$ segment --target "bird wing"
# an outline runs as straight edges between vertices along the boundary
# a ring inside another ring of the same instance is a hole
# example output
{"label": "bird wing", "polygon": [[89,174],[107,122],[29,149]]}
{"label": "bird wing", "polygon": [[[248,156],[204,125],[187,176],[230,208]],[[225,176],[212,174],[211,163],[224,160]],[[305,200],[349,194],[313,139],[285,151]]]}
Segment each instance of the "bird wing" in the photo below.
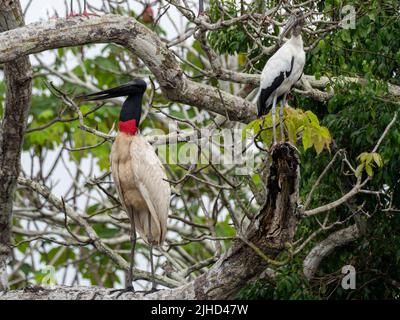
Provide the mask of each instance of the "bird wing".
{"label": "bird wing", "polygon": [[272,101],[273,94],[282,84],[285,79],[290,76],[291,70],[292,72],[294,62],[294,58],[289,48],[284,45],[268,60],[263,70],[261,75],[259,95],[257,103],[259,117],[266,113],[268,107]]}
{"label": "bird wing", "polygon": [[[131,163],[133,174],[135,178],[136,185],[146,203],[151,216],[152,230],[151,235],[155,234],[159,235],[158,239],[152,239],[155,243],[160,244],[163,242],[167,229],[167,223],[169,207],[171,192],[169,183],[166,181],[167,177],[163,167],[153,148],[144,137],[138,135],[138,136],[133,137],[130,147]],[[147,219],[143,219],[144,230],[148,225]],[[152,232],[154,228],[158,229]]]}
{"label": "bird wing", "polygon": [[115,147],[116,149],[116,144],[114,143],[111,150],[110,159],[112,175],[117,192],[122,205],[123,206],[125,210],[127,210],[126,205],[124,202],[123,191],[122,193],[120,178],[119,167],[117,161],[118,161],[117,157],[113,156],[116,154]]}

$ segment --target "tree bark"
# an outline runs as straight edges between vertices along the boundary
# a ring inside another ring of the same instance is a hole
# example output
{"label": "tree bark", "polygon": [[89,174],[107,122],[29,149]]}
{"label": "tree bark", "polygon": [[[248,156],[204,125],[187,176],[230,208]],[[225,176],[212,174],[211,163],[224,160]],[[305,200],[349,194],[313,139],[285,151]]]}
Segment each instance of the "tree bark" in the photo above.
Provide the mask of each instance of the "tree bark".
{"label": "tree bark", "polygon": [[[0,62],[8,62],[13,59],[30,54],[61,47],[103,42],[114,42],[122,45],[142,59],[157,79],[166,97],[171,100],[185,103],[228,116],[231,120],[248,121],[255,117],[255,106],[247,101],[224,92],[220,92],[217,88],[194,82],[185,78],[173,54],[155,34],[132,18],[109,15],[100,18],[63,20],[59,19],[36,24],[0,34]],[[146,295],[146,299],[166,299],[170,298],[181,299],[225,299],[234,298],[247,283],[261,275],[270,265],[279,264],[278,255],[287,249],[292,242],[297,223],[296,212],[299,194],[299,162],[294,148],[287,143],[277,145],[273,150],[267,183],[268,191],[265,202],[245,232],[238,231],[237,239],[210,270],[191,282],[181,287]],[[22,143],[23,131],[26,125],[27,103],[23,105],[13,102],[8,108],[20,106],[14,113],[15,122],[3,128],[7,135],[14,133]],[[20,143],[17,147],[13,140],[14,156],[18,156],[18,161],[8,162],[14,164],[12,170],[5,171],[12,173],[12,188],[7,191],[14,190],[18,170]],[[4,300],[9,297],[32,298],[33,291],[28,291],[26,295],[19,296],[21,290],[0,296]],[[51,298],[56,291],[46,290],[39,290],[41,295],[34,298]],[[125,293],[120,298],[141,299],[141,294]],[[67,293],[80,289],[61,289],[65,298],[72,297],[78,298],[82,295],[71,296]],[[29,77],[25,76],[25,82],[19,82],[12,87],[28,83]],[[11,206],[7,218],[9,236]]]}
{"label": "tree bark", "polygon": [[326,239],[322,241],[312,249],[304,260],[303,265],[303,272],[306,278],[310,280],[313,278],[321,263],[323,259],[333,252],[337,247],[345,245],[352,241],[357,240],[360,236],[360,232],[356,224],[337,231],[329,235]]}
{"label": "tree bark", "polygon": [[291,145],[284,143],[275,147],[272,154],[272,162],[269,169],[270,173],[268,180],[268,191],[265,203],[253,219],[251,224],[243,234],[239,233],[231,248],[227,250],[217,262],[205,273],[186,285],[177,288],[164,290],[145,295],[141,293],[124,293],[120,296],[116,293],[111,293],[109,289],[77,287],[72,288],[64,287],[57,287],[53,289],[36,287],[15,291],[0,295],[0,299],[118,299],[233,299],[244,286],[251,281],[256,279],[267,270],[268,266],[281,263],[275,260],[279,254],[286,250],[292,242],[295,233],[298,220],[296,213],[299,195],[299,161],[295,150]]}
{"label": "tree bark", "polygon": [[[0,291],[8,290],[7,269],[7,260],[10,254],[10,249],[12,222],[12,214],[13,196],[20,170],[20,157],[24,134],[26,128],[31,96],[31,88],[32,71],[28,56],[24,56],[16,59],[5,64],[4,69],[6,88],[6,97],[4,114],[0,130]],[[24,24],[21,7],[19,1],[14,1],[1,2],[0,13],[0,32],[20,27]]]}
{"label": "tree bark", "polygon": [[[191,105],[226,116],[231,120],[246,122],[253,120],[256,116],[256,108],[253,103],[208,85],[192,81],[183,76],[183,72],[176,60],[174,54],[156,34],[132,18],[114,15],[105,15],[100,17],[64,19],[55,19],[43,22],[34,23],[21,28],[0,34],[0,63],[4,63],[22,56],[62,47],[75,46],[93,43],[107,43],[112,42],[122,45],[140,58],[147,66],[155,76],[165,96],[170,100]],[[305,74],[295,87],[301,89],[303,94],[319,101],[326,101],[332,97],[334,91],[324,92],[316,89],[326,89],[331,80],[325,76],[320,79]],[[241,73],[224,69],[218,77],[222,80],[231,81],[246,84],[250,84],[255,87],[259,85],[259,75]],[[395,97],[400,96],[400,87],[389,84],[389,94]],[[342,81],[365,83],[366,79],[346,77]]]}
{"label": "tree bark", "polygon": [[172,51],[168,49],[165,43],[152,31],[131,17],[112,15],[105,15],[100,17],[64,19],[59,19],[31,24],[14,31],[10,31],[0,34],[0,64],[15,58],[52,49],[71,46],[75,46],[93,43],[108,43],[113,42],[123,46],[143,61],[157,79],[164,94],[169,100],[184,103],[227,116],[232,120],[248,122],[256,117],[256,108],[254,104],[244,99],[219,90],[214,87],[189,80],[184,75]]}

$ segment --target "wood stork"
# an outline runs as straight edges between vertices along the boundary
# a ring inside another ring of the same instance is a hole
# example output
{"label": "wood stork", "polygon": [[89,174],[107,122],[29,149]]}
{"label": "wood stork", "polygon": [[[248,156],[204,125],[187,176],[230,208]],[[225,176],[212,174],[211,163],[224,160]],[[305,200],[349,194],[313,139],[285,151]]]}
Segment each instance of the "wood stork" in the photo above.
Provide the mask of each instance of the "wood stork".
{"label": "wood stork", "polygon": [[279,116],[281,137],[283,137],[283,127],[282,123],[283,109],[286,103],[286,97],[292,88],[302,75],[305,62],[305,53],[303,47],[303,43],[301,35],[301,31],[304,24],[304,16],[300,10],[293,13],[290,17],[280,37],[281,40],[292,29],[291,38],[269,59],[262,70],[258,100],[257,104],[258,110],[258,118],[268,113],[268,107],[272,104],[273,143],[276,144],[275,111],[277,101],[281,101]]}
{"label": "wood stork", "polygon": [[167,222],[171,192],[164,169],[152,146],[147,141],[138,131],[142,107],[142,98],[146,88],[146,83],[140,79],[136,79],[130,83],[114,88],[78,97],[88,101],[100,100],[118,97],[127,96],[120,113],[119,120],[119,131],[113,144],[111,154],[111,170],[118,195],[131,223],[131,242],[132,242],[130,267],[127,290],[133,290],[133,269],[137,230],[143,239],[150,247],[152,282],[152,290],[155,290],[154,267],[152,253],[153,245],[161,245],[164,241],[167,230]]}

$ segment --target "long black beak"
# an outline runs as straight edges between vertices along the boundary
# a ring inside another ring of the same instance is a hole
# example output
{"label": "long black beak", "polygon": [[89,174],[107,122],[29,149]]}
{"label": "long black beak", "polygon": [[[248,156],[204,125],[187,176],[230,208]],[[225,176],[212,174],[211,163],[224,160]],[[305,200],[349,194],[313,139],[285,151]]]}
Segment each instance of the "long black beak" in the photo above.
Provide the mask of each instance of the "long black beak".
{"label": "long black beak", "polygon": [[146,84],[142,79],[137,79],[133,81],[120,86],[90,94],[85,94],[77,96],[76,99],[81,100],[88,101],[92,101],[108,99],[113,98],[138,94],[143,94],[146,90]]}

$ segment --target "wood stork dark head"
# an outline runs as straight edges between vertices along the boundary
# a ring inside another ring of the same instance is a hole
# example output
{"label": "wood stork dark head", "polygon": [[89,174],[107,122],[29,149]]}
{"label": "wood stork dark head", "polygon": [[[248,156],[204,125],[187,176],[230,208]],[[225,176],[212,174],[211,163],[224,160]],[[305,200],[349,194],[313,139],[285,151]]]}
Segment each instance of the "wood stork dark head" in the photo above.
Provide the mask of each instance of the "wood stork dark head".
{"label": "wood stork dark head", "polygon": [[292,30],[292,35],[296,37],[300,35],[303,27],[305,23],[305,18],[304,13],[300,10],[296,10],[291,14],[284,28],[280,37],[280,44],[288,32]]}
{"label": "wood stork dark head", "polygon": [[137,128],[140,122],[142,107],[142,99],[147,87],[146,83],[144,80],[137,78],[132,81],[117,87],[102,91],[90,94],[80,96],[79,98],[88,101],[94,101],[126,96],[128,97],[123,103],[119,118],[119,128],[121,132],[133,135],[137,133]]}

